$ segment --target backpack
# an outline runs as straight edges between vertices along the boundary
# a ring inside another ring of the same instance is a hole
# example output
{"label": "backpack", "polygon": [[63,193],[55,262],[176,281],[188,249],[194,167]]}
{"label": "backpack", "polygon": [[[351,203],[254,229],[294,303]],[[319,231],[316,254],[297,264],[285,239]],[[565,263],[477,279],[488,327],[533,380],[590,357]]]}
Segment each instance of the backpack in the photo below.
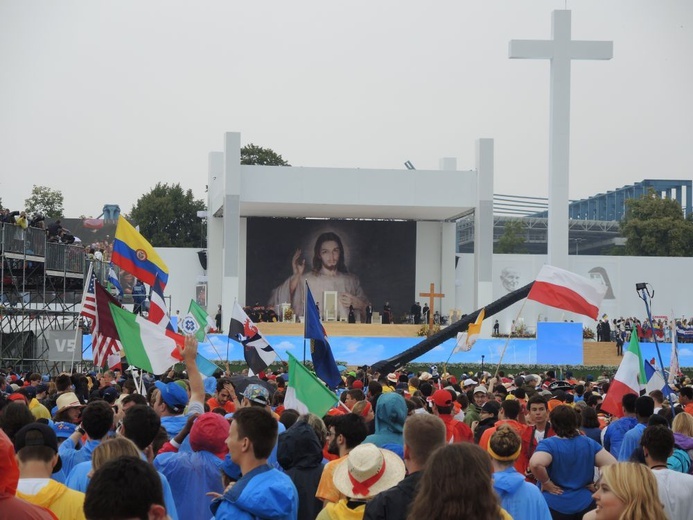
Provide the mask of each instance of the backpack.
{"label": "backpack", "polygon": [[687,452],[679,448],[675,448],[672,455],[671,454],[670,460],[673,459],[682,468],[679,470],[675,470],[684,473],[693,474],[693,466],[691,463],[691,458]]}

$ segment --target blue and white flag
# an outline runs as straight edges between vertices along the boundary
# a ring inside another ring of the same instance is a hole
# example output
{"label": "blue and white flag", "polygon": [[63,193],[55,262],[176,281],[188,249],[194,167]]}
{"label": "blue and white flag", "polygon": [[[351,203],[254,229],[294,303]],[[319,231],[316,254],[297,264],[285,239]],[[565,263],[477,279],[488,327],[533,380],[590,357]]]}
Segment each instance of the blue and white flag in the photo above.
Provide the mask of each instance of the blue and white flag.
{"label": "blue and white flag", "polygon": [[655,390],[661,390],[664,396],[667,397],[671,394],[671,389],[663,377],[661,372],[656,370],[649,361],[644,361],[644,365],[645,373],[647,378],[646,391],[647,394]]}
{"label": "blue and white flag", "polygon": [[113,268],[112,263],[109,267],[108,277],[108,281],[111,285],[117,289],[119,296],[123,297],[123,290],[118,278]]}

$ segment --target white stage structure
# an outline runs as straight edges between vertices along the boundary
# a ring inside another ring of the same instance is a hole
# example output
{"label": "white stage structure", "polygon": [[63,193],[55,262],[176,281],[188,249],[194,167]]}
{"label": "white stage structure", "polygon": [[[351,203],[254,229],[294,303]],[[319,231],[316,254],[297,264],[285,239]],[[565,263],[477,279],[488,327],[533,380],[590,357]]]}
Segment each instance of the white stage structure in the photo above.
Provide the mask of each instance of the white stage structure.
{"label": "white stage structure", "polygon": [[[235,301],[245,305],[246,269],[246,224],[249,217],[318,218],[345,219],[397,219],[417,221],[415,292],[407,304],[420,299],[417,295],[428,290],[432,281],[437,291],[446,295],[439,304],[443,314],[459,308],[455,298],[456,219],[472,211],[477,211],[478,233],[475,275],[478,281],[474,293],[475,304],[489,303],[492,296],[492,242],[493,142],[490,138],[477,140],[476,171],[457,171],[455,158],[441,159],[441,170],[389,170],[299,167],[249,166],[240,164],[241,133],[229,132],[224,135],[224,151],[209,153],[208,210],[208,253],[207,257],[208,307],[213,310],[221,302],[225,311],[225,322]],[[378,310],[383,302],[372,302]]]}

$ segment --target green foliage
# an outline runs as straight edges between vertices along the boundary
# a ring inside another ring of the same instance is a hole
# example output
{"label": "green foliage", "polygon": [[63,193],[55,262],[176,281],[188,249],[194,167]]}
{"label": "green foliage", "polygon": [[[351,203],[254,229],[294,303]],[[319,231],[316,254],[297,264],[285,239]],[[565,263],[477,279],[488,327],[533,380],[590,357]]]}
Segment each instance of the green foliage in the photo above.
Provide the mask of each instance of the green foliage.
{"label": "green foliage", "polygon": [[680,257],[693,256],[693,221],[684,218],[681,206],[676,200],[662,198],[651,189],[646,195],[639,199],[631,199],[626,201],[626,214],[621,223],[621,233],[627,240],[625,251],[626,255],[637,256],[661,256]]}
{"label": "green foliage", "polygon": [[155,247],[202,247],[205,234],[201,220],[197,216],[197,212],[207,209],[203,200],[194,199],[192,190],[184,191],[180,184],[171,185],[158,183],[151,191],[138,199],[130,215],[131,220],[140,227],[140,233]]}
{"label": "green foliage", "polygon": [[37,213],[42,213],[47,219],[55,219],[63,216],[63,205],[64,199],[61,190],[54,190],[48,187],[34,185],[30,197],[25,200],[25,209],[29,217]]}
{"label": "green foliage", "polygon": [[241,164],[246,165],[258,165],[281,166],[291,166],[288,162],[283,159],[282,156],[276,153],[271,148],[262,148],[251,143],[241,148]]}
{"label": "green foliage", "polygon": [[504,254],[521,253],[525,252],[526,248],[524,246],[525,241],[524,232],[524,224],[518,220],[510,220],[506,222],[503,235],[499,239],[494,249],[494,253]]}

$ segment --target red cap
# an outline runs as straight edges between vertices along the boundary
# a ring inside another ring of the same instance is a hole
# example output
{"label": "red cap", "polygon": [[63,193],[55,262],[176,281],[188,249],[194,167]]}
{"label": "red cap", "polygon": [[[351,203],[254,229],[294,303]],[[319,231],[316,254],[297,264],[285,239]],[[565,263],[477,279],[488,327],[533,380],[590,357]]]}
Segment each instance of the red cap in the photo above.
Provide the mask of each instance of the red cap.
{"label": "red cap", "polygon": [[27,404],[27,400],[26,398],[23,394],[17,393],[12,393],[8,398],[9,400],[14,401],[23,401]]}
{"label": "red cap", "polygon": [[457,383],[457,380],[455,376],[450,376],[448,379],[449,383],[453,385]]}
{"label": "red cap", "polygon": [[326,415],[332,416],[336,416],[345,415],[346,412],[339,408],[331,408],[327,413]]}
{"label": "red cap", "polygon": [[437,406],[442,407],[448,407],[452,406],[453,402],[452,396],[450,392],[446,390],[441,389],[434,392],[431,397],[431,401]]}
{"label": "red cap", "polygon": [[362,381],[360,380],[355,380],[352,385],[352,389],[363,389],[364,385]]}

